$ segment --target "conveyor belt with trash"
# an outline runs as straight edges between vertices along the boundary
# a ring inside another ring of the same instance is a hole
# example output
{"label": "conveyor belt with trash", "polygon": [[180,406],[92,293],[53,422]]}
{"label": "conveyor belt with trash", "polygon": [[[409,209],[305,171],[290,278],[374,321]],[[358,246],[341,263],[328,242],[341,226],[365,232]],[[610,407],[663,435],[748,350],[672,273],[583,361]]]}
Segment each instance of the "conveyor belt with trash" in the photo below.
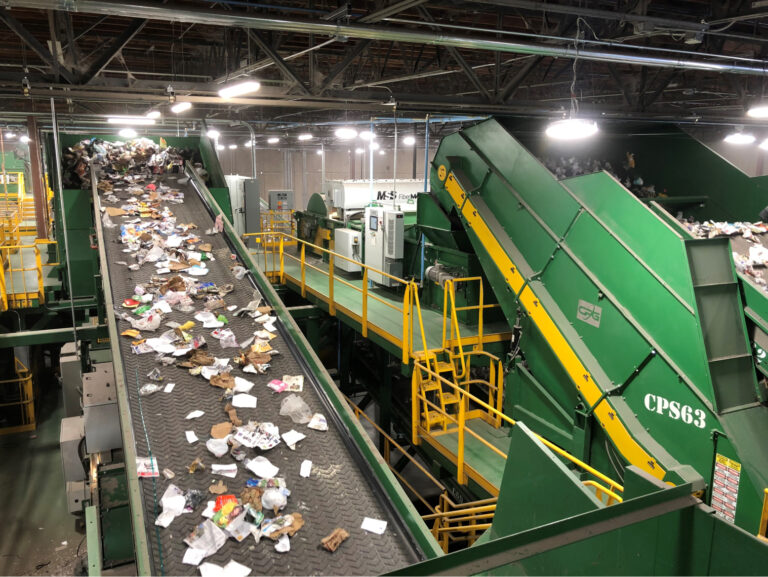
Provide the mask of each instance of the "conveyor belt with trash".
{"label": "conveyor belt with trash", "polygon": [[[234,252],[196,182],[180,174],[145,178],[130,184],[135,192],[100,186],[100,248],[105,256],[115,318],[119,357],[113,360],[121,367],[130,414],[122,414],[124,437],[133,437],[138,464],[127,462],[130,479],[136,466],[151,574],[197,574],[199,563],[212,563],[234,574],[245,574],[239,563],[255,575],[380,574],[411,564],[422,556],[398,510],[358,448],[280,319],[269,313],[271,304],[257,290],[250,273],[236,266],[243,263]],[[150,300],[156,312],[141,317],[142,294],[156,289],[162,294]],[[293,417],[281,415],[281,404],[298,400]],[[159,315],[158,328],[147,331],[147,323]],[[236,450],[225,441],[234,438],[242,442]],[[137,268],[138,247],[146,261]],[[192,249],[179,264],[180,249]],[[232,361],[246,352],[243,366]],[[175,513],[192,504],[192,512]],[[186,347],[187,355],[173,355]],[[167,223],[174,216],[176,229]],[[141,232],[129,229],[143,224]]]}

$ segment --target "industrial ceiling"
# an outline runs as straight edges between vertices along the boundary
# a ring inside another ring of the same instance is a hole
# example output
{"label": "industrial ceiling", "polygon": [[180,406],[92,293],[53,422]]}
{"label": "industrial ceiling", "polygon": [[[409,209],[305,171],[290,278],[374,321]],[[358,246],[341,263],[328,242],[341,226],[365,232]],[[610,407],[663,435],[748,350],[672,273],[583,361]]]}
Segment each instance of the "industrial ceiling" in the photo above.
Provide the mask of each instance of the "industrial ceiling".
{"label": "industrial ceiling", "polygon": [[[496,114],[554,117],[569,109],[573,95],[583,115],[605,118],[743,123],[745,109],[765,94],[768,57],[768,1],[703,1],[597,0],[542,2],[531,0],[382,0],[341,3],[327,0],[247,1],[112,2],[101,0],[3,0],[0,21],[7,33],[0,35],[0,116],[50,111],[51,96],[62,113],[86,118],[106,114],[142,114],[152,107],[166,107],[173,98],[194,103],[190,118],[268,122],[316,123],[340,118],[361,120],[391,113],[393,101],[403,114],[442,113],[452,115]],[[223,102],[216,93],[223,85],[249,76],[263,84],[258,94]]]}

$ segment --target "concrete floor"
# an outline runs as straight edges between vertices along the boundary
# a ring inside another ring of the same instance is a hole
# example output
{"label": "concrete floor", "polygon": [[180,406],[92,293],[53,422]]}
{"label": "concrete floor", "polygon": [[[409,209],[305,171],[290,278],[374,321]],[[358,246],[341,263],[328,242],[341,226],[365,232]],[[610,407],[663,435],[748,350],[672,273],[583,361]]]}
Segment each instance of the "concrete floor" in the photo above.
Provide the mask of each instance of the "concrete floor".
{"label": "concrete floor", "polygon": [[58,442],[60,421],[63,415],[62,391],[55,383],[41,384],[37,431],[0,437],[0,526],[2,533],[0,540],[0,575],[74,575],[78,566],[78,556],[85,558],[86,545],[84,532],[77,529],[77,519],[67,512],[63,475]]}

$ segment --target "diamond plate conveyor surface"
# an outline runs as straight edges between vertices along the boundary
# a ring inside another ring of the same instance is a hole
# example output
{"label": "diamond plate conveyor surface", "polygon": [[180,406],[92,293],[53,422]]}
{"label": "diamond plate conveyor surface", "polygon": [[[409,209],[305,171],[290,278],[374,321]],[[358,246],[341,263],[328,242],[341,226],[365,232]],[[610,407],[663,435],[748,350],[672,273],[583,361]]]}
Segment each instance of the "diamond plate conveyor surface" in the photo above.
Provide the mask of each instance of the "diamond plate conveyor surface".
{"label": "diamond plate conveyor surface", "polygon": [[[272,450],[247,449],[248,458],[264,454],[280,471],[292,493],[282,513],[301,512],[306,525],[290,539],[291,551],[282,554],[275,551],[273,541],[264,537],[259,544],[250,536],[240,543],[231,538],[209,561],[224,566],[231,558],[252,569],[252,575],[355,575],[382,574],[411,564],[423,557],[401,520],[372,477],[373,473],[323,399],[323,392],[299,356],[289,347],[288,334],[278,319],[278,336],[269,343],[279,351],[266,375],[246,374],[236,365],[232,373],[257,384],[250,392],[258,398],[257,409],[236,409],[243,422],[250,420],[275,422],[281,433],[294,429],[307,435],[292,452],[283,441]],[[181,563],[186,548],[183,540],[202,520],[203,504],[193,513],[178,516],[167,529],[153,525],[161,509],[159,500],[170,482],[184,490],[202,489],[212,501],[208,486],[222,479],[232,493],[239,496],[251,474],[240,462],[235,479],[210,474],[211,463],[235,463],[229,454],[217,460],[204,446],[212,426],[227,420],[221,389],[177,366],[161,367],[165,383],[176,383],[172,392],[139,397],[138,389],[150,380],[145,377],[158,364],[153,353],[138,355],[131,353],[131,338],[119,337],[119,344],[128,394],[137,456],[155,456],[160,470],[169,468],[177,475],[170,481],[162,477],[140,479],[153,575],[197,575],[197,567]],[[211,243],[216,261],[208,263],[209,273],[196,279],[222,285],[232,283],[236,290],[225,297],[227,305],[246,306],[254,294],[249,275],[239,281],[230,273],[231,252],[223,235],[205,235],[205,230],[213,226],[213,219],[193,186],[179,186],[169,174],[167,184],[185,192],[185,203],[168,205],[180,224],[194,222],[203,241]],[[132,262],[132,255],[123,253],[118,226],[103,231],[115,310],[121,311],[120,303],[134,294],[135,285],[148,282],[156,269],[150,262],[134,273],[118,261]],[[312,430],[278,414],[283,396],[265,386],[271,379],[300,374],[305,375],[303,398],[313,412],[326,414],[329,426],[328,432]],[[239,342],[261,328],[250,317],[238,318],[223,310]],[[218,357],[233,357],[240,349],[224,349],[197,320],[192,334],[203,334],[208,344],[208,353]],[[319,547],[321,540],[339,526],[352,535],[332,554]],[[384,535],[369,533],[360,528],[365,516],[388,521]],[[206,465],[205,472],[188,473],[187,466],[199,456]],[[174,311],[162,320],[184,323],[194,316]],[[300,465],[305,458],[313,462],[310,478],[299,476]],[[184,420],[188,412],[199,409],[206,412],[200,419]],[[192,429],[200,440],[189,445],[184,434]],[[119,320],[118,333],[130,327],[127,322]],[[128,194],[119,190],[114,193],[123,200]]]}

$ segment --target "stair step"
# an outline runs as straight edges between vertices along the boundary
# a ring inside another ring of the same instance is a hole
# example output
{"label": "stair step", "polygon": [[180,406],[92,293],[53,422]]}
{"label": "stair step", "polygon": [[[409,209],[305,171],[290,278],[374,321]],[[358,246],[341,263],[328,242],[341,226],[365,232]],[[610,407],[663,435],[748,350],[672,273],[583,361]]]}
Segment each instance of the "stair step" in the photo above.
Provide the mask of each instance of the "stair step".
{"label": "stair step", "polygon": [[451,372],[455,372],[455,365],[451,362],[439,361],[437,364],[437,372],[440,373]]}
{"label": "stair step", "polygon": [[458,395],[454,393],[444,393],[443,398],[443,403],[444,405],[455,404],[459,402],[460,402],[460,400],[459,395]]}
{"label": "stair step", "polygon": [[438,390],[441,388],[441,384],[437,381],[433,381],[429,380],[431,381],[422,382],[421,387],[423,392],[428,392]]}
{"label": "stair step", "polygon": [[435,424],[442,424],[444,421],[444,416],[440,413],[436,411],[428,411],[427,415],[425,419],[427,426],[431,426]]}

